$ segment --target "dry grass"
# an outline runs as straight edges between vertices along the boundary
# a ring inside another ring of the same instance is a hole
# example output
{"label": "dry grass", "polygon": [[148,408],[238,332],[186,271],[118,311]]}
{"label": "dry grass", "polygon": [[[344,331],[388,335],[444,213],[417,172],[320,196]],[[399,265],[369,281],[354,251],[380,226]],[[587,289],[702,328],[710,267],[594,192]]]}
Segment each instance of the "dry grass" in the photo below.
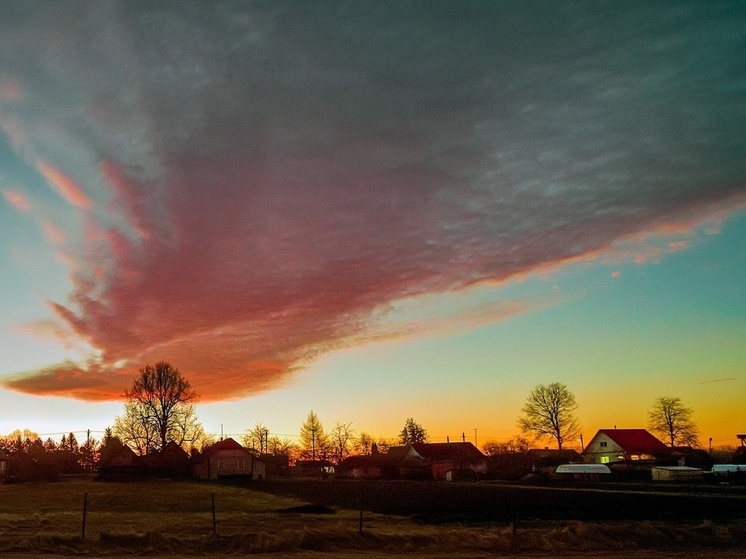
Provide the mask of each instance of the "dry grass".
{"label": "dry grass", "polygon": [[[136,553],[165,555],[202,554],[287,553],[298,551],[397,554],[406,552],[449,551],[460,553],[568,554],[606,550],[663,549],[746,549],[746,521],[736,521],[726,524],[707,522],[685,525],[657,522],[623,522],[609,523],[561,522],[525,523],[514,534],[508,525],[496,524],[466,527],[456,524],[432,526],[416,523],[405,517],[365,513],[364,533],[358,534],[358,512],[340,509],[335,515],[281,514],[276,510],[303,504],[297,500],[238,487],[182,482],[102,483],[81,480],[50,484],[0,486],[0,553],[36,553],[120,555]],[[86,492],[88,496],[88,515],[85,541],[80,540],[83,498]],[[215,494],[218,534],[212,532],[211,499]]]}

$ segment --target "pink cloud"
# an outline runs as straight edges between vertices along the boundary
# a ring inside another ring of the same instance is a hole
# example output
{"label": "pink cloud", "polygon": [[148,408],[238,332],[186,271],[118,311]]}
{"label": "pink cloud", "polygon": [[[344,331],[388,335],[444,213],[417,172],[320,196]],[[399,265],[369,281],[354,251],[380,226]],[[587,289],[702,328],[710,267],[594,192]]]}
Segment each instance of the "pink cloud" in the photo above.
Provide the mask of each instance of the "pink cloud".
{"label": "pink cloud", "polygon": [[621,277],[621,272],[617,271],[613,271],[611,274],[612,279],[613,278],[617,278]]}
{"label": "pink cloud", "polygon": [[[405,10],[388,13],[316,3],[302,14],[280,2],[269,12],[249,6],[153,11],[135,2],[118,11],[94,2],[79,8],[77,33],[68,33],[63,6],[0,22],[0,63],[35,89],[4,108],[1,124],[19,153],[33,162],[63,199],[82,209],[82,239],[69,232],[64,254],[73,288],[67,299],[52,304],[57,320],[92,349],[98,359],[86,365],[63,363],[9,382],[14,389],[94,399],[117,397],[140,364],[165,359],[180,367],[206,399],[236,397],[283,384],[320,353],[388,334],[370,322],[398,301],[555,272],[564,266],[614,261],[646,263],[662,259],[668,242],[686,242],[703,227],[713,228],[744,206],[742,105],[733,92],[739,61],[724,55],[719,66],[701,53],[732,53],[732,35],[718,32],[731,14],[719,15],[704,31],[689,7],[675,15],[689,27],[671,27],[668,9],[583,10],[572,27],[561,17],[538,18],[529,7],[506,10],[497,2],[473,5],[448,15]],[[532,305],[507,303],[443,320],[412,320],[412,327],[461,327],[507,317]],[[718,83],[710,96],[689,85]],[[57,169],[74,169],[78,182]],[[697,119],[680,118],[684,108]],[[506,22],[497,33],[491,22]]]}
{"label": "pink cloud", "polygon": [[53,188],[69,203],[80,208],[87,209],[91,207],[91,201],[84,193],[78,184],[71,178],[45,162],[39,162],[36,167]]}
{"label": "pink cloud", "polygon": [[10,190],[3,190],[3,196],[6,201],[17,210],[21,212],[26,213],[30,212],[32,208],[30,201],[22,194],[18,192]]}
{"label": "pink cloud", "polygon": [[18,83],[9,80],[5,80],[0,83],[0,97],[10,101],[14,101],[20,99],[22,91],[21,87]]}
{"label": "pink cloud", "polygon": [[685,250],[688,246],[688,241],[675,241],[669,243],[668,246],[669,252],[673,253],[678,252]]}
{"label": "pink cloud", "polygon": [[54,224],[47,221],[42,221],[42,230],[46,239],[55,244],[60,244],[64,243],[67,237],[64,231]]}

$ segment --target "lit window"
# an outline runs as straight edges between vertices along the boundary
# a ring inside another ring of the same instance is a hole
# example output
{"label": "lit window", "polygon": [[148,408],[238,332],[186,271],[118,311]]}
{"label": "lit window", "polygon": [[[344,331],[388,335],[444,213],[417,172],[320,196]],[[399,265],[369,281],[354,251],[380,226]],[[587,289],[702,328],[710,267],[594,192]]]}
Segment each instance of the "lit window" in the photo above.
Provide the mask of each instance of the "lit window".
{"label": "lit window", "polygon": [[239,470],[243,470],[244,468],[244,460],[238,460],[238,468]]}

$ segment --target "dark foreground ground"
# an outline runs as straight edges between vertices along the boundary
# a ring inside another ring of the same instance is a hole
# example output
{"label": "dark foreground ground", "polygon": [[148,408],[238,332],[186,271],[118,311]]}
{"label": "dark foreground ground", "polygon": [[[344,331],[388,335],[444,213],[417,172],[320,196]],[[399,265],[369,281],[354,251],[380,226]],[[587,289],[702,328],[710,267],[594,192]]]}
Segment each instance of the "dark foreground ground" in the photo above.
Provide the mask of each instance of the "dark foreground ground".
{"label": "dark foreground ground", "polygon": [[[271,559],[406,557],[417,559],[466,559],[496,556],[509,558],[574,557],[581,559],[702,558],[731,559],[746,557],[746,495],[737,488],[572,486],[562,487],[516,486],[483,483],[373,482],[302,480],[229,485],[212,483],[155,481],[128,483],[104,483],[87,480],[75,480],[49,484],[0,485],[0,558],[81,556],[114,558],[138,556],[159,557],[195,556],[226,557],[258,554]],[[364,523],[360,532],[360,496]],[[83,536],[83,511],[87,511]]]}
{"label": "dark foreground ground", "polygon": [[457,523],[474,524],[496,522],[501,523],[566,520],[577,520],[603,522],[624,520],[645,521],[693,522],[709,521],[720,522],[746,519],[746,486],[670,485],[551,484],[539,485],[484,483],[457,483],[389,480],[285,480],[265,482],[259,489],[278,495],[292,496],[308,502],[386,514],[407,516],[424,523]]}

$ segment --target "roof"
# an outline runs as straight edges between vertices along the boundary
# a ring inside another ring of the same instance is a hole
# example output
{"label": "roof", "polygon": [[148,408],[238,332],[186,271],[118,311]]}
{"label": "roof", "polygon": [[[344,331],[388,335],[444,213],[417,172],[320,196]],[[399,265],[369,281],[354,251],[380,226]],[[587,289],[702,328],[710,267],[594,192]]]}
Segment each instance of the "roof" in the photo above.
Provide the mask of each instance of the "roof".
{"label": "roof", "polygon": [[109,467],[114,466],[118,467],[125,466],[133,466],[142,467],[146,465],[142,457],[136,455],[134,451],[129,446],[124,445],[103,465]]}
{"label": "roof", "polygon": [[239,450],[251,455],[249,451],[239,443],[233,439],[229,437],[218,442],[211,446],[203,452],[198,461],[201,461],[222,451],[232,451]]}
{"label": "roof", "polygon": [[600,429],[594,437],[595,438],[600,434],[604,434],[626,452],[651,454],[666,449],[666,445],[645,429]]}
{"label": "roof", "polygon": [[417,443],[410,445],[414,450],[424,458],[430,461],[449,460],[461,460],[482,461],[486,460],[486,456],[480,451],[470,442],[454,442],[452,443]]}

